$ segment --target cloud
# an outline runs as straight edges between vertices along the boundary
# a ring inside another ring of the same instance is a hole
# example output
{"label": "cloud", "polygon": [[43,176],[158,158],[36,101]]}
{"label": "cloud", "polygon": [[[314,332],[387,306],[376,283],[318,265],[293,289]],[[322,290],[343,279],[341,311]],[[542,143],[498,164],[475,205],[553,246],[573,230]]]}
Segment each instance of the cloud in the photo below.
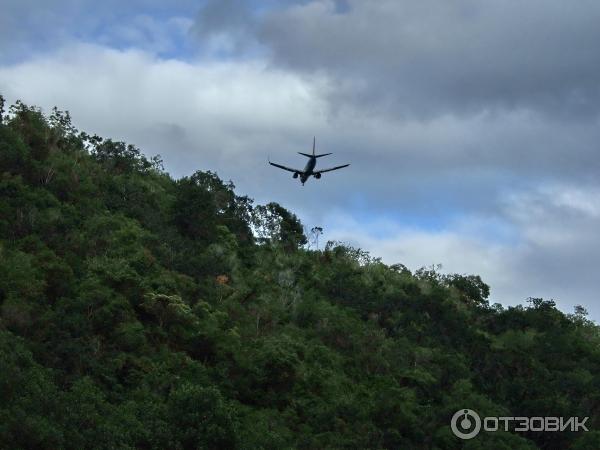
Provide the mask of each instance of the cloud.
{"label": "cloud", "polygon": [[409,1],[381,0],[375,1],[349,0],[345,12],[341,14],[334,1],[317,0],[277,11],[265,17],[258,32],[259,41],[269,49],[275,64],[301,71],[329,73],[339,82],[332,99],[343,105],[380,112],[426,118],[448,113],[472,114],[488,110],[523,109],[578,119],[598,115],[600,102],[599,61],[595,47],[600,38],[600,4],[588,1],[566,3],[558,0],[536,0],[525,3],[517,1],[465,0],[450,2],[441,0]]}
{"label": "cloud", "polygon": [[253,41],[255,18],[249,2],[241,0],[209,0],[201,9],[197,15],[196,21],[192,31],[199,39],[209,54],[234,54],[238,55],[243,51],[247,51],[249,46]]}
{"label": "cloud", "polygon": [[21,99],[48,109],[55,105],[70,110],[78,125],[88,131],[130,141],[150,153],[162,153],[171,169],[178,175],[191,173],[194,167],[210,168],[219,165],[223,167],[229,162],[248,162],[261,147],[261,164],[269,145],[274,145],[272,136],[279,136],[283,149],[292,147],[293,143],[284,143],[282,137],[297,134],[301,130],[317,128],[322,105],[317,93],[318,83],[310,84],[290,73],[268,69],[259,62],[239,63],[221,62],[193,64],[173,59],[162,59],[141,50],[117,50],[96,45],[76,44],[26,62],[0,68],[0,89],[9,100]]}

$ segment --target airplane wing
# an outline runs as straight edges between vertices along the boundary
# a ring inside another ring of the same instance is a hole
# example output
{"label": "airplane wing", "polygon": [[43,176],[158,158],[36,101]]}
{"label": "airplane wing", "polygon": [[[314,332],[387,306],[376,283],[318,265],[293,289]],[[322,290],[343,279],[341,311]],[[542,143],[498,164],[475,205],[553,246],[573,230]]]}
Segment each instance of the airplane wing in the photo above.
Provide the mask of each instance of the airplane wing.
{"label": "airplane wing", "polygon": [[331,168],[315,171],[314,170],[314,174],[321,174],[323,173],[332,171],[347,167],[351,164],[346,164],[344,165],[338,166]]}
{"label": "airplane wing", "polygon": [[271,165],[279,168],[290,172],[302,174],[303,172],[303,170],[299,170],[291,168],[278,164],[274,163],[269,161],[270,166]]}

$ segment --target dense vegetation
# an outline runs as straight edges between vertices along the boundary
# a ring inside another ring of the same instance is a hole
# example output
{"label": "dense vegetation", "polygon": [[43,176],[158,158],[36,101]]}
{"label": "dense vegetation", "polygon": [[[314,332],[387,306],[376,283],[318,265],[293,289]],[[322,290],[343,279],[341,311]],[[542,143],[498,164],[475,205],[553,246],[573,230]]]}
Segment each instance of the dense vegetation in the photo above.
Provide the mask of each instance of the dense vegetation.
{"label": "dense vegetation", "polygon": [[[147,159],[135,147],[75,131],[68,114],[55,110],[47,118],[38,109],[18,103],[2,116],[0,127],[0,448],[145,448],[178,449],[209,448],[467,448],[471,449],[600,448],[597,426],[600,419],[600,336],[598,327],[586,319],[583,308],[567,316],[550,301],[532,298],[527,305],[506,308],[488,303],[489,288],[478,276],[442,275],[430,268],[412,273],[401,265],[388,266],[362,251],[332,242],[323,250],[309,250],[300,220],[278,204],[256,205],[210,171],[175,180],[163,171],[159,158]],[[482,433],[471,441],[459,441],[448,426],[455,411],[466,407],[488,416],[589,416],[588,433]]]}

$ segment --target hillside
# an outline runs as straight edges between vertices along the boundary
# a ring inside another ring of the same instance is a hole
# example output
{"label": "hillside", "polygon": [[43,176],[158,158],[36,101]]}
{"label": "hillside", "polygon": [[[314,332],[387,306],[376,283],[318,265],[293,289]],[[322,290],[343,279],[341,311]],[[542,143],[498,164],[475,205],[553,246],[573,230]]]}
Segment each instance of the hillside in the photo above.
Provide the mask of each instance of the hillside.
{"label": "hillside", "polygon": [[[175,180],[164,171],[159,157],[148,159],[135,147],[75,130],[67,113],[56,110],[46,117],[38,109],[17,102],[0,123],[0,448],[170,448],[335,448],[474,449],[600,449],[600,388],[600,332],[580,308],[573,315],[560,312],[551,300],[531,299],[526,305],[506,308],[488,303],[489,287],[476,275],[442,275],[429,268],[412,273],[402,265],[388,266],[359,249],[331,242],[321,251],[308,250],[300,220],[279,204],[256,205],[210,171]],[[589,416],[588,432],[485,432],[470,441],[461,441],[450,432],[450,417],[461,408],[471,408],[482,416]]]}

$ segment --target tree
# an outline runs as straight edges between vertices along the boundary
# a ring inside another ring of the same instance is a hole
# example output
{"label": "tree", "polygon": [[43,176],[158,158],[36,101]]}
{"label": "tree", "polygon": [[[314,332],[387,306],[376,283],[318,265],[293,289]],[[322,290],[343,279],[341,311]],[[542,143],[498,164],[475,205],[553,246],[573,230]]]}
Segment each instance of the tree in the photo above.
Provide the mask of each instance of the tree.
{"label": "tree", "polygon": [[464,296],[464,298],[477,304],[484,306],[488,304],[487,298],[489,297],[490,289],[488,285],[483,282],[480,276],[476,275],[463,275],[453,274],[444,276],[443,278],[446,284],[455,288]]}
{"label": "tree", "polygon": [[253,215],[253,223],[255,232],[258,238],[263,242],[280,243],[287,249],[295,249],[307,243],[300,220],[294,215],[277,203],[272,202],[266,205],[260,205],[255,208]]}
{"label": "tree", "polygon": [[207,243],[214,240],[218,225],[226,226],[242,242],[251,242],[251,234],[249,226],[251,211],[251,201],[246,197],[236,196],[233,190],[235,186],[231,183],[225,184],[215,173],[198,171],[190,177],[183,178],[177,182],[176,197],[173,206],[173,215],[174,221],[180,232],[189,237],[202,242]]}
{"label": "tree", "polygon": [[323,233],[323,228],[318,226],[316,226],[310,229],[310,235],[309,246],[314,245],[318,251],[319,247],[319,238]]}

